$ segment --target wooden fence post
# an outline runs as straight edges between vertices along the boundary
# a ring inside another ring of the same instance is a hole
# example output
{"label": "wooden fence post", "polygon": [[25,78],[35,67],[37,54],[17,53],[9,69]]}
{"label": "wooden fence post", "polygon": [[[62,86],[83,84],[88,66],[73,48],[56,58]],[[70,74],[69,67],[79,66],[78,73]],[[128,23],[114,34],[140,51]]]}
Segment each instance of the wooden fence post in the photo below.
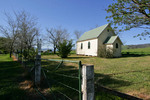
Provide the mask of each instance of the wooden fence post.
{"label": "wooden fence post", "polygon": [[35,84],[40,84],[41,78],[41,41],[42,40],[38,41],[37,45],[38,51],[38,55],[36,55],[35,68]]}
{"label": "wooden fence post", "polygon": [[94,65],[82,65],[82,100],[94,100]]}

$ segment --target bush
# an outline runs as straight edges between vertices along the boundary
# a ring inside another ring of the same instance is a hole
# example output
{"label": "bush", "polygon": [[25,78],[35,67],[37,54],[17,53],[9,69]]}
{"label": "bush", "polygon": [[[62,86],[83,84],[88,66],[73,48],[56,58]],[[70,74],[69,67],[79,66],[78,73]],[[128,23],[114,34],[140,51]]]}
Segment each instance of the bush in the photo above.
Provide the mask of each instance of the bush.
{"label": "bush", "polygon": [[72,42],[72,40],[69,41],[65,40],[61,41],[63,42],[59,42],[57,47],[58,51],[58,56],[60,56],[62,58],[67,58],[70,53],[72,48],[74,45]]}
{"label": "bush", "polygon": [[99,57],[108,58],[112,58],[113,57],[113,53],[111,49],[112,48],[107,48],[106,50],[106,46],[100,46],[99,49]]}
{"label": "bush", "polygon": [[50,49],[44,52],[41,52],[41,55],[48,55],[52,54],[52,50]]}
{"label": "bush", "polygon": [[3,52],[4,51],[0,50],[0,54],[3,54]]}

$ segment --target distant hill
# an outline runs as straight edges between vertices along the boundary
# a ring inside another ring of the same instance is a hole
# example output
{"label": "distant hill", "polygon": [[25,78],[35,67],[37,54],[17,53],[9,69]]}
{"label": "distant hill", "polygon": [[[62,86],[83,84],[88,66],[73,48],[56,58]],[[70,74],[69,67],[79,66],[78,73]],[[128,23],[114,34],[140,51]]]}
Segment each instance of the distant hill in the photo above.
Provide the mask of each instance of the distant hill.
{"label": "distant hill", "polygon": [[130,49],[143,48],[150,47],[150,44],[140,44],[136,45],[126,45],[122,46],[122,49]]}

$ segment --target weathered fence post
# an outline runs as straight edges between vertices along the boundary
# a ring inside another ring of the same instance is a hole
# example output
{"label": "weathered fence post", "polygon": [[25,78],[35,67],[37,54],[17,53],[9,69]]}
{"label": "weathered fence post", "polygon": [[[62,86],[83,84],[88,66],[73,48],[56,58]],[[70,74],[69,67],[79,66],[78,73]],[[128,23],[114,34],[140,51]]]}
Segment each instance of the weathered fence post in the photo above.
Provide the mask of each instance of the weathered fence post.
{"label": "weathered fence post", "polygon": [[82,65],[82,100],[94,100],[94,65]]}
{"label": "weathered fence post", "polygon": [[41,76],[41,39],[39,42],[39,39],[37,45],[38,51],[38,55],[36,55],[35,68],[35,84],[40,84]]}

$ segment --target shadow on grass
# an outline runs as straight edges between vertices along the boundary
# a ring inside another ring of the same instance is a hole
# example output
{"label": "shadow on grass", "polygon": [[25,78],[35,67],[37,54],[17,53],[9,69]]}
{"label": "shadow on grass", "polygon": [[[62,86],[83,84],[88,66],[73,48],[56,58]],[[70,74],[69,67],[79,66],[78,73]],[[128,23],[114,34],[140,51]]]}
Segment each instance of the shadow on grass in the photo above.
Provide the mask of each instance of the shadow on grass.
{"label": "shadow on grass", "polygon": [[[59,83],[62,83],[73,88],[78,90],[79,88],[79,80],[74,78],[63,77],[62,75],[56,75],[58,74],[62,74],[68,76],[73,76],[78,77],[78,67],[73,66],[70,64],[67,66],[65,63],[62,67],[61,65],[60,68],[55,72],[50,72],[52,71],[46,72],[45,70],[46,75],[48,79],[48,81],[50,85],[52,93],[54,93],[55,97],[57,97],[57,99],[65,100],[67,99],[56,91],[60,91],[74,100],[78,100],[78,96],[79,94],[78,92],[71,89]],[[131,85],[131,83],[126,81],[122,80],[115,79],[109,75],[99,74],[95,74],[95,84],[98,85],[102,85],[108,87],[113,87],[113,89],[117,89],[119,87],[127,86]],[[116,96],[105,93],[102,92],[104,91],[95,91],[96,96],[96,100],[99,100],[99,98],[103,100],[111,100],[113,97],[116,100],[124,100]],[[50,67],[43,67],[49,70],[53,70],[58,64],[58,62],[49,63],[49,66]],[[48,63],[44,63],[47,64],[48,64]],[[46,86],[45,84],[44,86]],[[96,88],[95,90],[97,90]]]}
{"label": "shadow on grass", "polygon": [[19,79],[19,78],[24,71],[23,70],[20,66],[21,65],[17,63],[19,62],[9,61],[2,61],[4,62],[0,62],[0,99],[3,100],[26,100],[27,98],[25,94],[25,91],[20,89],[19,86],[19,82],[23,80]]}
{"label": "shadow on grass", "polygon": [[140,52],[142,53],[138,52],[125,52],[127,53],[122,53],[122,57],[137,57],[150,56],[150,53],[146,53],[148,54],[144,53]]}
{"label": "shadow on grass", "polygon": [[132,84],[133,83],[131,83],[127,81],[116,79],[114,79],[111,75],[97,74],[96,72],[95,77],[95,84],[104,86],[114,88],[112,89],[117,89],[119,87],[128,86]]}

